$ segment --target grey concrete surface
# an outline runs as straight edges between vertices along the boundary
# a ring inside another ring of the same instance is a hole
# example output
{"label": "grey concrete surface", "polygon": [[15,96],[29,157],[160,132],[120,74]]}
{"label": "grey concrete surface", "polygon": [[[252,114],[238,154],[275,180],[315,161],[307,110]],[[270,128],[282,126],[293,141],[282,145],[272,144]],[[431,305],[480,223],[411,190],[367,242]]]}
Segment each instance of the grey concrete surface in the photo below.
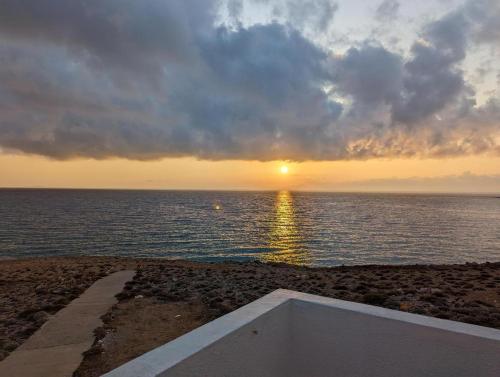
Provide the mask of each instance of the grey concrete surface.
{"label": "grey concrete surface", "polygon": [[498,377],[500,370],[500,330],[493,329],[402,312],[361,304],[284,290],[278,290],[262,298],[203,326],[136,359],[108,373],[105,377],[184,377],[191,376],[218,377],[229,376],[266,377],[270,376],[311,377],[354,377],[401,376]]}
{"label": "grey concrete surface", "polygon": [[122,291],[125,283],[133,278],[135,271],[119,271],[97,281],[80,296],[54,315],[24,343],[4,360],[0,364],[0,376],[11,377],[70,377],[82,361],[82,353],[91,347],[94,339],[93,330],[102,324],[100,317],[105,314],[116,301],[115,295]]}

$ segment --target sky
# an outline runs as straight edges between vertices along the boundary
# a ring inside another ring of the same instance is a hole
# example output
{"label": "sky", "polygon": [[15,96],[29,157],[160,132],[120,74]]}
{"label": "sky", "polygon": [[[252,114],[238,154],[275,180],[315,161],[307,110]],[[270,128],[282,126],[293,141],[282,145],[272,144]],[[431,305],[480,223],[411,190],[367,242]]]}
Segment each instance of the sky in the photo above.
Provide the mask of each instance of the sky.
{"label": "sky", "polygon": [[[0,4],[0,187],[37,187],[260,190],[472,192],[500,192],[500,0],[425,0],[421,1],[383,0],[358,1],[348,0],[3,0]],[[279,173],[282,165],[290,167],[287,175]]]}

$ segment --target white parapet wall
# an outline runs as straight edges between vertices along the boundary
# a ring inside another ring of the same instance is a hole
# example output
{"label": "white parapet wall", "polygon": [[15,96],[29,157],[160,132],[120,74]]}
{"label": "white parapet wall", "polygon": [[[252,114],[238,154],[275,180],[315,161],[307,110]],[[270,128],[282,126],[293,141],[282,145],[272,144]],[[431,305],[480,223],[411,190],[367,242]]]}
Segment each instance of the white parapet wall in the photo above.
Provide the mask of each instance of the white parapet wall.
{"label": "white parapet wall", "polygon": [[108,373],[105,377],[223,377],[227,376],[250,377],[325,377],[329,376],[350,377],[401,377],[405,376],[500,377],[500,330],[412,314],[361,304],[280,289],[135,359]]}

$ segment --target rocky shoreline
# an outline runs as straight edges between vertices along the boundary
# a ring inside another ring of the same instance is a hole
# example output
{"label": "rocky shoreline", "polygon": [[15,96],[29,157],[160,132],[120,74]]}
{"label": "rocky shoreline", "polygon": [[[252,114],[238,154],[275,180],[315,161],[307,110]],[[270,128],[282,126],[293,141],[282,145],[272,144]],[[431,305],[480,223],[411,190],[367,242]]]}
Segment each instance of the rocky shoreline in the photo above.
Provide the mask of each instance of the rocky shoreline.
{"label": "rocky shoreline", "polygon": [[156,259],[137,259],[102,257],[63,257],[0,261],[0,360],[30,336],[51,315],[68,303],[99,278],[120,269],[133,268],[138,272],[118,296],[119,302],[104,317],[104,326],[96,331],[96,342],[75,374],[77,376],[97,376],[140,354],[226,313],[236,309],[278,288],[283,288],[379,306],[500,329],[500,263],[454,265],[362,266],[323,268],[313,268],[276,264],[226,262],[222,263],[202,263]]}

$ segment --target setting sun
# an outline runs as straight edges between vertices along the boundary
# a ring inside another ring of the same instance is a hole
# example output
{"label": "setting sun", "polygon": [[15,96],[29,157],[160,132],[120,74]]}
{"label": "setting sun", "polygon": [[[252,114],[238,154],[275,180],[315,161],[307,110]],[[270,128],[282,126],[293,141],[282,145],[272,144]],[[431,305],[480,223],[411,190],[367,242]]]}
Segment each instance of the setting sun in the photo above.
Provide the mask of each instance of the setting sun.
{"label": "setting sun", "polygon": [[283,174],[288,174],[289,171],[288,166],[284,165],[280,167],[280,173]]}

